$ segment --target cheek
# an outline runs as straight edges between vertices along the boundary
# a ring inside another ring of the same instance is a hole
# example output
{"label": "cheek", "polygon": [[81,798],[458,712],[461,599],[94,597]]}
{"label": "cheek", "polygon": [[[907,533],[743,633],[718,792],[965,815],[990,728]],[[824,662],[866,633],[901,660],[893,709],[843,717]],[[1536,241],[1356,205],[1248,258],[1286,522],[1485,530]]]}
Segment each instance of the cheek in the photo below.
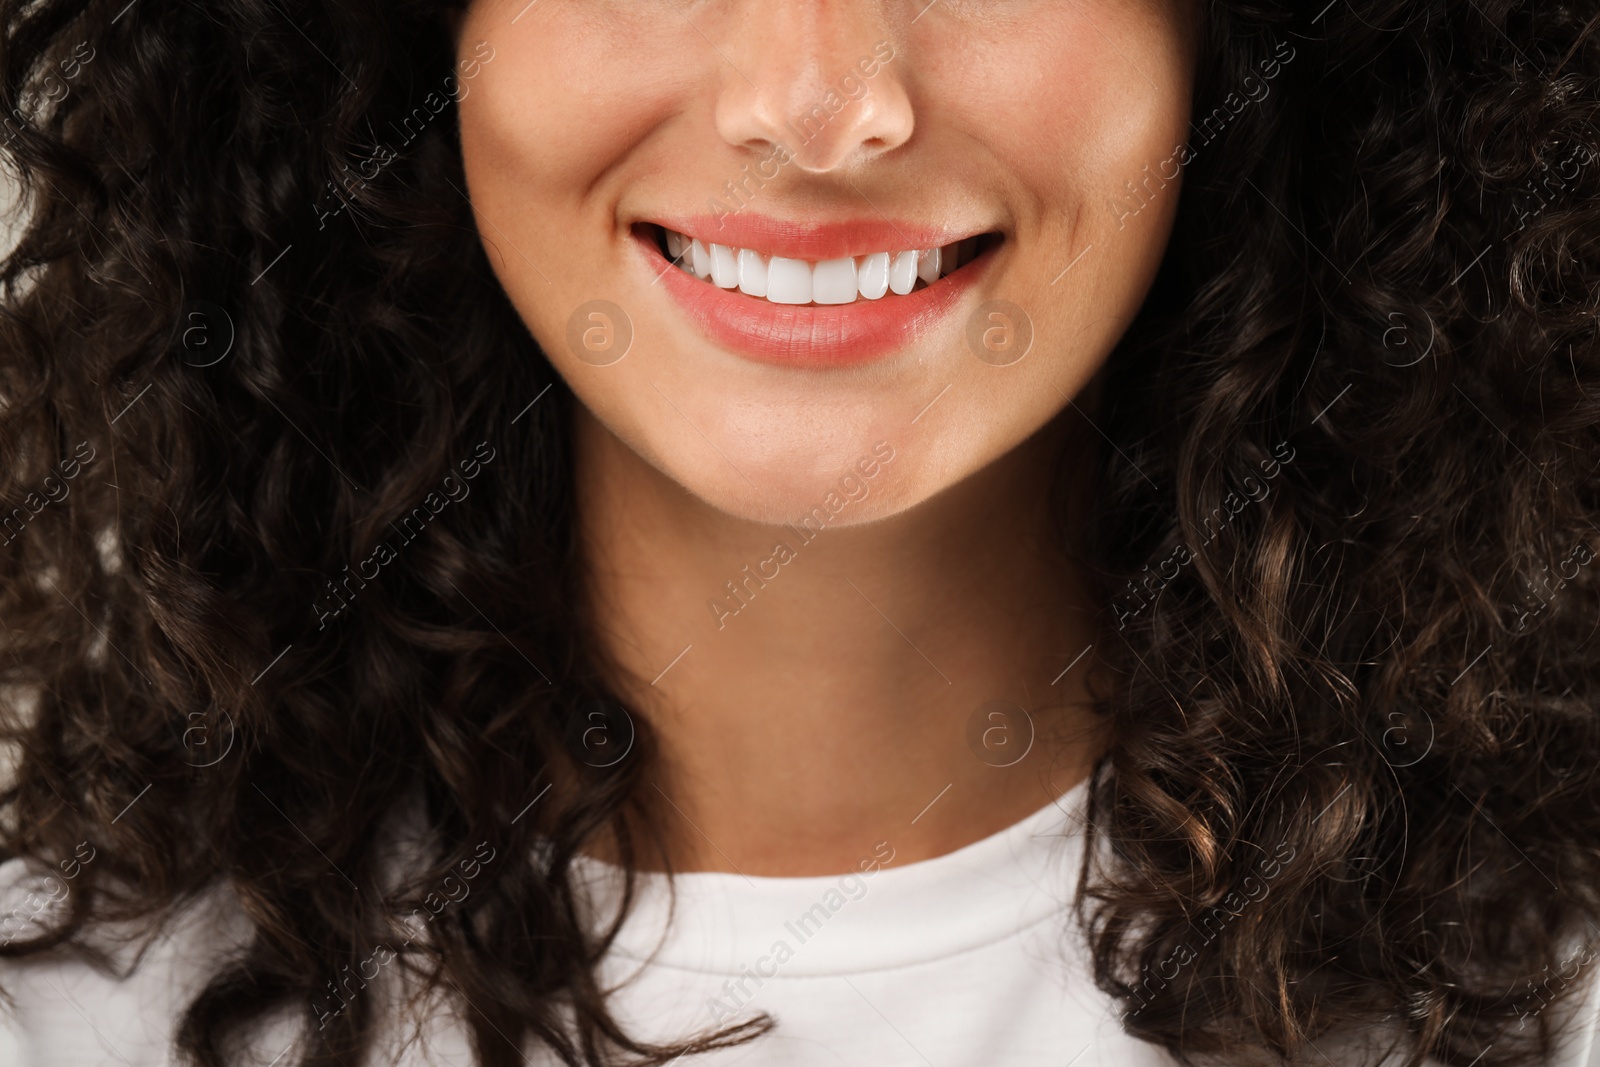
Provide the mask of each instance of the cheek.
{"label": "cheek", "polygon": [[1106,3],[1082,2],[1064,7],[1045,32],[1005,36],[1003,48],[982,51],[967,63],[968,79],[983,86],[981,91],[950,93],[944,105],[964,115],[967,128],[994,151],[1042,214],[1065,207],[1102,206],[1104,199],[1139,181],[1147,164],[1154,168],[1187,136],[1193,68],[1191,32],[1173,9],[1119,12]]}
{"label": "cheek", "polygon": [[582,194],[661,120],[669,108],[661,77],[648,72],[673,69],[656,42],[642,41],[625,27],[607,29],[561,24],[571,4],[534,9],[542,18],[535,33],[532,13],[527,26],[463,27],[462,41],[487,40],[495,46],[496,61],[484,67],[461,106],[462,151],[470,176],[481,183],[500,180],[541,196],[563,198]]}
{"label": "cheek", "polygon": [[1036,17],[1030,25],[980,25],[939,59],[954,62],[955,75],[929,89],[930,101],[960,141],[991,161],[990,173],[1014,211],[1015,243],[995,290],[1031,320],[1034,354],[999,372],[973,376],[971,394],[986,419],[966,434],[991,450],[1028,433],[1084,387],[1135,317],[1164,255],[1178,201],[1179,182],[1168,181],[1134,214],[1115,207],[1131,183],[1143,183],[1146,165],[1154,173],[1187,136],[1194,60],[1192,31],[1174,5],[1075,0],[1072,4],[1021,9]]}
{"label": "cheek", "polygon": [[616,288],[618,247],[625,237],[614,226],[616,203],[626,191],[625,172],[644,140],[667,136],[681,107],[688,66],[670,57],[685,47],[663,7],[650,20],[626,14],[599,19],[590,4],[541,2],[514,25],[510,22],[525,0],[479,0],[460,33],[463,56],[481,39],[494,46],[495,61],[484,66],[459,108],[462,161],[481,239],[500,282],[544,351],[587,403],[605,409],[632,370],[631,363],[598,373],[568,351],[574,311],[597,299],[633,306]]}
{"label": "cheek", "polygon": [[[1011,280],[1015,301],[1032,315],[1044,351],[1077,353],[1077,364],[1103,355],[1133,318],[1163,257],[1177,205],[1181,174],[1174,179],[1175,163],[1162,167],[1188,135],[1196,41],[1190,10],[1179,4],[1081,0],[1057,8],[1033,33],[1001,32],[964,62],[962,80],[946,90],[941,105],[958,117],[965,133],[990,151],[1016,193],[1019,268]],[[1055,386],[1069,395],[1091,367],[1057,361]]]}
{"label": "cheek", "polygon": [[1045,124],[1047,143],[1063,152],[1075,147],[1086,168],[1115,161],[1142,144],[1155,144],[1166,150],[1187,130],[1195,56],[1191,30],[1174,16],[1141,23],[1110,21],[1087,35],[1080,30],[1058,55],[1046,61],[1068,70],[1064,85],[1069,97],[1058,101],[1055,111],[1065,122]]}

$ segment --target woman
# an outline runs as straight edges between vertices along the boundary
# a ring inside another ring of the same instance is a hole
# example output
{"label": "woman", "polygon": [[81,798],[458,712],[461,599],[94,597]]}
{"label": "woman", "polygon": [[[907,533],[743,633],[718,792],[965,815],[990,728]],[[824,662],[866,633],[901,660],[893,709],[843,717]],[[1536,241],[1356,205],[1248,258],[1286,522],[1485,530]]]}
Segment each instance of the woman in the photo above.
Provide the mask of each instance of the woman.
{"label": "woman", "polygon": [[3,488],[6,964],[8,1063],[1171,1063],[1176,1060],[1588,1065],[1600,1011],[1590,978],[1600,873],[1595,580],[1599,35],[1593,3],[1336,1],[1328,6],[1174,0],[813,0],[368,2],[4,0],[6,155],[25,192],[18,243],[4,264]]}

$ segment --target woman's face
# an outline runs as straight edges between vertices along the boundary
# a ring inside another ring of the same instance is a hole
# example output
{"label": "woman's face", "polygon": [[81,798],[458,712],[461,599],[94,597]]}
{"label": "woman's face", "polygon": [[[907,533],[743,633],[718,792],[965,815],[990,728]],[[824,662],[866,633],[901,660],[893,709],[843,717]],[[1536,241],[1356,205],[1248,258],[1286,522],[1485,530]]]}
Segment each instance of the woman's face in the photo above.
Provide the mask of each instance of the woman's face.
{"label": "woman's face", "polygon": [[1162,257],[1178,196],[1173,148],[1186,139],[1198,15],[1189,0],[473,0],[458,31],[461,137],[470,198],[492,265],[527,326],[589,412],[649,464],[716,509],[756,521],[791,522],[846,486],[871,485],[835,522],[875,520],[914,505],[1000,457],[1050,420],[1098,369],[1140,305]]}

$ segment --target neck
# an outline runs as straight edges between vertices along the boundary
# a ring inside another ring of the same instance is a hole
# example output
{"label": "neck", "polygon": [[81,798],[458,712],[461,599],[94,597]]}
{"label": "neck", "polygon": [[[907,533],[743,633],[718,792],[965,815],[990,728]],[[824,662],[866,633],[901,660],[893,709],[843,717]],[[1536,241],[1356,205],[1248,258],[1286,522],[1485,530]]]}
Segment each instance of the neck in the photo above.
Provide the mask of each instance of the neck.
{"label": "neck", "polygon": [[[616,672],[616,693],[647,720],[659,744],[659,763],[647,773],[647,790],[659,804],[673,868],[790,877],[853,871],[885,841],[901,864],[940,855],[999,831],[1049,803],[1087,776],[1104,743],[1085,688],[1092,652],[1064,671],[1094,640],[1090,600],[1051,523],[1055,457],[1083,441],[1072,410],[995,463],[905,512],[875,523],[811,530],[746,522],[706,506],[651,466],[579,407],[574,425],[579,526],[599,650]],[[1068,494],[1082,500],[1083,478],[1075,478]]]}

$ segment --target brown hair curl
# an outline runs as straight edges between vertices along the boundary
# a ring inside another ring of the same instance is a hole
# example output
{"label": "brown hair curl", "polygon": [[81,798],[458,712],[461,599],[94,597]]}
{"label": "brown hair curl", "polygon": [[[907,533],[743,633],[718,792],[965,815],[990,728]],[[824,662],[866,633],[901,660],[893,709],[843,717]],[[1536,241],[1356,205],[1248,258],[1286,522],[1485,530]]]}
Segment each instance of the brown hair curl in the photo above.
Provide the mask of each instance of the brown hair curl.
{"label": "brown hair curl", "polygon": [[[484,1065],[520,1063],[513,1041],[532,1034],[570,1065],[677,1056],[619,1031],[594,976],[610,937],[581,923],[571,862],[584,843],[611,832],[625,860],[656,847],[640,786],[651,737],[608,693],[577,611],[566,427],[572,401],[494,281],[466,205],[452,112],[426,123],[391,157],[372,131],[405,123],[454,70],[441,4],[415,0],[0,0],[0,100],[6,149],[32,211],[20,243],[0,267],[0,549],[0,695],[15,770],[1,798],[3,855],[79,864],[65,923],[0,955],[34,954],[72,941],[93,919],[162,915],[223,881],[253,924],[253,942],[187,1009],[179,1041],[195,1062],[216,1067],[244,1026],[285,1005],[308,1019],[304,1064],[355,1065],[375,1029],[371,994],[328,1016],[313,1004],[482,845],[497,856],[402,958],[460,996]],[[1174,155],[1185,176],[1178,226],[1155,291],[1106,371],[1099,506],[1087,534],[1102,585],[1116,740],[1092,782],[1093,855],[1080,901],[1102,986],[1122,998],[1132,1032],[1189,1056],[1255,1049],[1291,1055],[1326,1032],[1388,1020],[1416,1063],[1524,1063],[1550,1043],[1553,1016],[1528,1007],[1600,909],[1600,758],[1592,636],[1598,607],[1592,556],[1600,411],[1600,154],[1595,6],[1556,0],[1340,0],[1319,13],[1277,3],[1210,3],[1193,138]],[[391,884],[381,829],[415,799],[433,836],[421,862]],[[630,758],[610,765],[584,748],[594,721],[637,733]],[[1161,172],[1143,176],[1122,210],[1166,190]]]}

